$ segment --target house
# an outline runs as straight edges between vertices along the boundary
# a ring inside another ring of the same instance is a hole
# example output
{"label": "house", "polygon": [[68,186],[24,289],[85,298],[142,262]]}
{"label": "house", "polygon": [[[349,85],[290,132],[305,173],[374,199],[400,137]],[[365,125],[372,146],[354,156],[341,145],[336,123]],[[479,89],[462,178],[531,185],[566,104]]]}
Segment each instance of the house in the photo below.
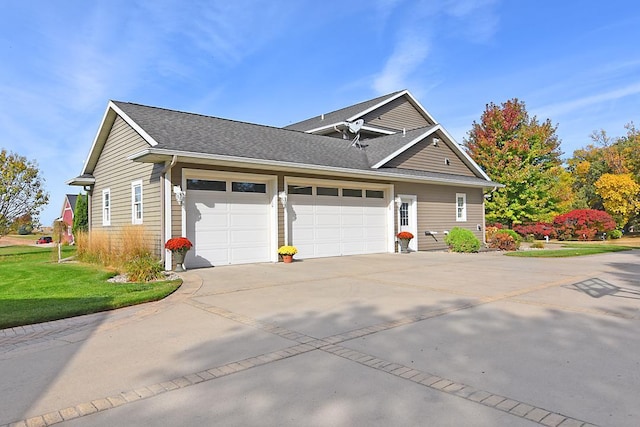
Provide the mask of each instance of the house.
{"label": "house", "polygon": [[406,89],[279,128],[124,102],[113,101],[109,103],[80,175],[67,184],[83,186],[89,195],[89,229],[115,230],[127,224],[143,224],[167,268],[171,268],[171,253],[163,250],[163,244],[169,237],[186,236],[195,244],[186,257],[186,265],[192,267],[278,261],[277,248],[285,243],[298,247],[298,258],[307,258],[397,251],[396,233],[406,230],[414,234],[410,249],[422,251],[447,248],[443,240],[448,230],[456,226],[472,230],[480,240],[484,235],[484,190],[497,187],[446,131]]}
{"label": "house", "polygon": [[62,221],[66,224],[66,228],[63,233],[61,237],[61,242],[74,243],[74,237],[72,232],[74,215],[75,209],[76,204],[78,195],[70,194],[66,194],[64,200],[60,217]]}

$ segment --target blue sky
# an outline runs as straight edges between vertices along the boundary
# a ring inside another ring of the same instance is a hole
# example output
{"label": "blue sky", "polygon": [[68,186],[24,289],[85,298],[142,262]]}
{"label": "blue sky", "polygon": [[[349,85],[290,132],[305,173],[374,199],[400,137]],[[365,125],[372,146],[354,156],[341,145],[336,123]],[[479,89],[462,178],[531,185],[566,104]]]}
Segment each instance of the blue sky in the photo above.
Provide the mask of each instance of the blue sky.
{"label": "blue sky", "polygon": [[60,214],[64,193],[77,193],[78,188],[66,186],[63,182],[79,174],[110,98],[257,123],[281,126],[400,89],[409,89],[459,143],[490,101],[498,104],[515,97],[524,101],[530,114],[556,123],[565,157],[588,144],[593,130],[604,129],[613,137],[625,134],[624,123],[640,121],[640,4],[634,1],[462,0],[277,1],[87,0],[2,0],[0,30],[0,146],[38,162],[52,198],[39,219],[48,225]]}

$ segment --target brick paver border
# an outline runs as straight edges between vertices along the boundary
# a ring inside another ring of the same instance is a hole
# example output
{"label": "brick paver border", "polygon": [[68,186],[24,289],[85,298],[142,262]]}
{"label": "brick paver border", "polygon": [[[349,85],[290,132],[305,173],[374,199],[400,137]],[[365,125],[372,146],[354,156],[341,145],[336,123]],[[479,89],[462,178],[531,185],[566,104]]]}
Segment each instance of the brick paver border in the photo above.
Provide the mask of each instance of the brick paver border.
{"label": "brick paver border", "polygon": [[[548,427],[595,427],[595,425],[564,414],[555,412],[439,376],[435,374],[418,370],[339,345],[346,341],[481,305],[560,285],[567,282],[566,278],[560,282],[549,283],[492,297],[481,298],[476,301],[413,315],[323,338],[317,338],[273,324],[262,322],[247,316],[189,298],[186,293],[179,299],[190,305],[222,317],[278,336],[296,342],[295,345],[272,352],[240,360],[166,381],[77,404],[73,406],[0,426],[9,427],[49,426],[68,420],[103,411],[226,376],[314,351],[321,351],[422,386],[504,412]],[[24,335],[32,336],[37,332],[37,324],[32,331],[25,329]],[[69,329],[73,328],[74,322],[70,320]],[[75,326],[87,325],[86,321]]]}

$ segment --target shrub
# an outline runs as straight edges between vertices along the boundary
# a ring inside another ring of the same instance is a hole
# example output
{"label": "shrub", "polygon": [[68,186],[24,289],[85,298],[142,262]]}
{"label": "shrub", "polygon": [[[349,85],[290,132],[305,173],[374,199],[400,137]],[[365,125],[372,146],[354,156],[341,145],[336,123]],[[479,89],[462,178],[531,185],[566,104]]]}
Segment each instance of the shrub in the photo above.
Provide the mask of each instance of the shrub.
{"label": "shrub", "polygon": [[487,242],[491,241],[491,240],[497,231],[501,229],[497,227],[492,225],[493,226],[487,226],[485,229],[485,239]]}
{"label": "shrub", "polygon": [[599,233],[610,232],[616,228],[616,223],[610,215],[603,211],[588,209],[579,209],[556,217],[553,222],[555,231],[559,240],[568,240],[572,239],[587,240],[594,240]]}
{"label": "shrub", "polygon": [[539,241],[532,243],[531,246],[532,249],[544,249],[545,246],[543,242]]}
{"label": "shrub", "polygon": [[480,245],[479,239],[474,235],[472,231],[454,226],[445,238],[445,242],[453,252],[478,252]]}
{"label": "shrub", "polygon": [[124,268],[129,280],[133,282],[146,282],[158,279],[162,277],[164,268],[160,262],[149,255],[145,255],[136,257],[125,263]]}
{"label": "shrub", "polygon": [[513,226],[513,230],[517,233],[522,236],[533,235],[535,239],[544,240],[547,235],[550,239],[551,238],[555,237],[554,227],[552,223],[542,222],[538,222],[534,223],[520,224]]}
{"label": "shrub", "polygon": [[612,239],[619,239],[623,236],[623,232],[621,230],[617,229],[613,230],[607,235]]}
{"label": "shrub", "polygon": [[517,233],[512,230],[507,229],[503,229],[498,231],[494,234],[489,242],[489,247],[502,250],[510,251],[514,251],[518,249],[520,245],[521,239]]}

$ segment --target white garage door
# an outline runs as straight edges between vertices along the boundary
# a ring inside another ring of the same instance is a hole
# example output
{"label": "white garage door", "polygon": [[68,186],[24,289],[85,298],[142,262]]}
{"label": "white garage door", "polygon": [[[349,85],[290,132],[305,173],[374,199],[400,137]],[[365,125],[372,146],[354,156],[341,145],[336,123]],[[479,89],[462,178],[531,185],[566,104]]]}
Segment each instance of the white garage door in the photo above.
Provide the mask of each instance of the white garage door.
{"label": "white garage door", "polygon": [[341,187],[329,185],[288,185],[288,215],[290,238],[291,243],[298,248],[298,258],[306,258],[388,252],[388,208],[387,191],[366,189],[355,186]]}
{"label": "white garage door", "polygon": [[270,199],[267,183],[226,180],[187,179],[186,212],[186,235],[195,246],[187,254],[185,261],[187,267],[201,267],[271,261],[273,250],[271,244],[271,217]]}

